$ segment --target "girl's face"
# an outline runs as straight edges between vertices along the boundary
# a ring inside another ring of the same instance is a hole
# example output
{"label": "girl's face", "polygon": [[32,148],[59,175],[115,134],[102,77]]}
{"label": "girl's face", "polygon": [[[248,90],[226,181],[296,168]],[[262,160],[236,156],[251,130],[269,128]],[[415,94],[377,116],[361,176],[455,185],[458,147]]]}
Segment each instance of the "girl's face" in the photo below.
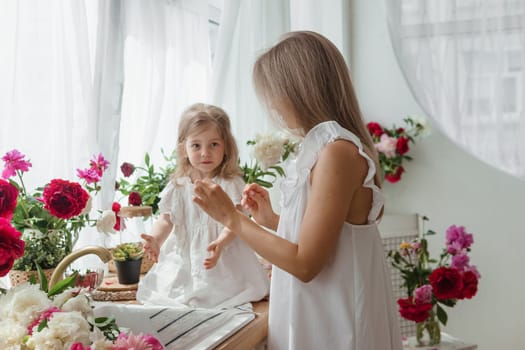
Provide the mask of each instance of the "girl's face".
{"label": "girl's face", "polygon": [[185,142],[185,151],[190,163],[201,179],[211,179],[213,176],[216,169],[222,164],[225,154],[225,143],[217,127],[213,126],[208,126],[189,134]]}

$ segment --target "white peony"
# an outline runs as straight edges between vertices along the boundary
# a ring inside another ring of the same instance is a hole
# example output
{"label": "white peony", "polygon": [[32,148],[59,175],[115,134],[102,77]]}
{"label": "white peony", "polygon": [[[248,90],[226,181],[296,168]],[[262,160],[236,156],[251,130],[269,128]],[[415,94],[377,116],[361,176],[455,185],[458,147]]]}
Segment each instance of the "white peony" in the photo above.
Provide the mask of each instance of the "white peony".
{"label": "white peony", "polygon": [[10,319],[15,322],[26,326],[36,318],[40,312],[47,309],[51,306],[51,302],[47,296],[47,294],[40,290],[38,285],[32,285],[28,283],[24,283],[16,286],[8,291],[6,295],[0,297],[0,320]]}
{"label": "white peony", "polygon": [[96,225],[98,232],[105,233],[115,233],[114,226],[116,223],[116,218],[115,213],[111,210],[104,210],[100,218],[97,222]]}
{"label": "white peony", "polygon": [[23,338],[27,333],[27,326],[16,322],[15,320],[8,318],[0,320],[0,349],[7,349],[11,350],[20,349],[20,345],[22,342]]}
{"label": "white peony", "polygon": [[71,312],[56,312],[48,322],[46,327],[39,332],[34,333],[29,339],[27,343],[28,348],[33,349],[69,349],[73,343],[79,342],[86,346],[90,344],[90,325],[80,312],[73,311]]}
{"label": "white peony", "polygon": [[67,312],[73,311],[77,311],[81,313],[83,317],[89,320],[93,319],[93,310],[91,306],[90,300],[88,296],[84,294],[79,294],[66,301],[63,305],[61,309]]}
{"label": "white peony", "polygon": [[262,169],[266,170],[270,167],[276,165],[280,161],[284,151],[284,145],[287,140],[282,137],[278,135],[270,134],[263,135],[257,134],[255,140],[255,144],[252,151],[252,155],[260,164]]}

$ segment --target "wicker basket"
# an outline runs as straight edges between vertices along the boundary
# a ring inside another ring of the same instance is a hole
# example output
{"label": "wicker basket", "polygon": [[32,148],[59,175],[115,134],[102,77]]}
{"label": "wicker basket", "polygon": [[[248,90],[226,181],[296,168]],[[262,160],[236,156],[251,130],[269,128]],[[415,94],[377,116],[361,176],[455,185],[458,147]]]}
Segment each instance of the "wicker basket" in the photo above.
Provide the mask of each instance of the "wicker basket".
{"label": "wicker basket", "polygon": [[[31,276],[34,275],[37,282],[39,280],[38,275],[38,271],[34,270],[30,271],[18,270],[13,269],[9,271],[9,277],[12,288],[13,287],[19,284],[21,284],[29,281]],[[56,269],[53,268],[49,269],[44,269],[43,271],[48,281],[50,280],[52,275],[55,270]]]}

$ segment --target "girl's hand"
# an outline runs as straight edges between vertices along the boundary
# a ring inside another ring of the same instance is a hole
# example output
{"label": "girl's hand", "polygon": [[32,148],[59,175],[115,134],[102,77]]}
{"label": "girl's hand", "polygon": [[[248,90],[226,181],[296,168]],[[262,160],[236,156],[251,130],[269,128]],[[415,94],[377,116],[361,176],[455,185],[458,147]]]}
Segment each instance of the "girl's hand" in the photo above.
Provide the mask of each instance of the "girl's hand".
{"label": "girl's hand", "polygon": [[194,184],[194,194],[193,201],[201,207],[206,213],[226,227],[235,232],[240,224],[238,216],[239,214],[234,204],[226,192],[218,185],[209,180],[196,180]]}
{"label": "girl's hand", "polygon": [[222,245],[216,240],[210,243],[207,248],[207,251],[211,253],[209,257],[205,259],[204,264],[205,269],[210,269],[214,267],[215,267],[217,262],[220,257],[222,249]]}
{"label": "girl's hand", "polygon": [[274,229],[274,222],[276,215],[273,210],[271,204],[268,191],[258,184],[253,183],[247,185],[243,191],[243,195],[241,200],[241,204],[252,216],[258,224]]}
{"label": "girl's hand", "polygon": [[142,235],[141,233],[141,238],[145,241],[144,246],[144,248],[149,257],[157,263],[158,262],[158,258],[160,251],[160,246],[157,240],[154,236],[143,233]]}

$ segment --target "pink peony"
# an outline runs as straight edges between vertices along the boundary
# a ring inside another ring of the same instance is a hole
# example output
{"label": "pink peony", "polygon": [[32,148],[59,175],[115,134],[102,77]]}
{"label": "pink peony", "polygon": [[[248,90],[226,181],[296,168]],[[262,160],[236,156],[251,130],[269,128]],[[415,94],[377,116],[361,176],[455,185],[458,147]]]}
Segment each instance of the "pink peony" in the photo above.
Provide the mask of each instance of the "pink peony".
{"label": "pink peony", "polygon": [[24,159],[26,155],[24,155],[15,149],[6,153],[1,159],[5,161],[5,166],[2,174],[2,178],[6,179],[16,175],[16,171],[20,171],[24,172],[28,171],[32,164]]}
{"label": "pink peony", "polygon": [[122,349],[145,350],[161,350],[164,348],[157,339],[152,336],[148,334],[144,335],[141,332],[137,335],[132,334],[120,333],[114,343],[114,349]]}
{"label": "pink peony", "polygon": [[385,155],[386,158],[391,158],[396,157],[397,138],[391,137],[386,134],[382,134],[380,138],[380,141],[374,145],[377,150]]}
{"label": "pink peony", "polygon": [[454,268],[460,271],[461,271],[465,270],[468,266],[470,259],[467,255],[463,253],[460,253],[453,256],[452,257],[450,267]]}
{"label": "pink peony", "polygon": [[446,232],[446,239],[447,251],[451,254],[455,254],[464,249],[468,249],[473,243],[473,236],[471,233],[467,233],[464,226],[451,225]]}
{"label": "pink peony", "polygon": [[422,304],[431,303],[432,299],[432,286],[427,284],[415,289],[414,291],[414,295],[415,303],[418,304]]}

